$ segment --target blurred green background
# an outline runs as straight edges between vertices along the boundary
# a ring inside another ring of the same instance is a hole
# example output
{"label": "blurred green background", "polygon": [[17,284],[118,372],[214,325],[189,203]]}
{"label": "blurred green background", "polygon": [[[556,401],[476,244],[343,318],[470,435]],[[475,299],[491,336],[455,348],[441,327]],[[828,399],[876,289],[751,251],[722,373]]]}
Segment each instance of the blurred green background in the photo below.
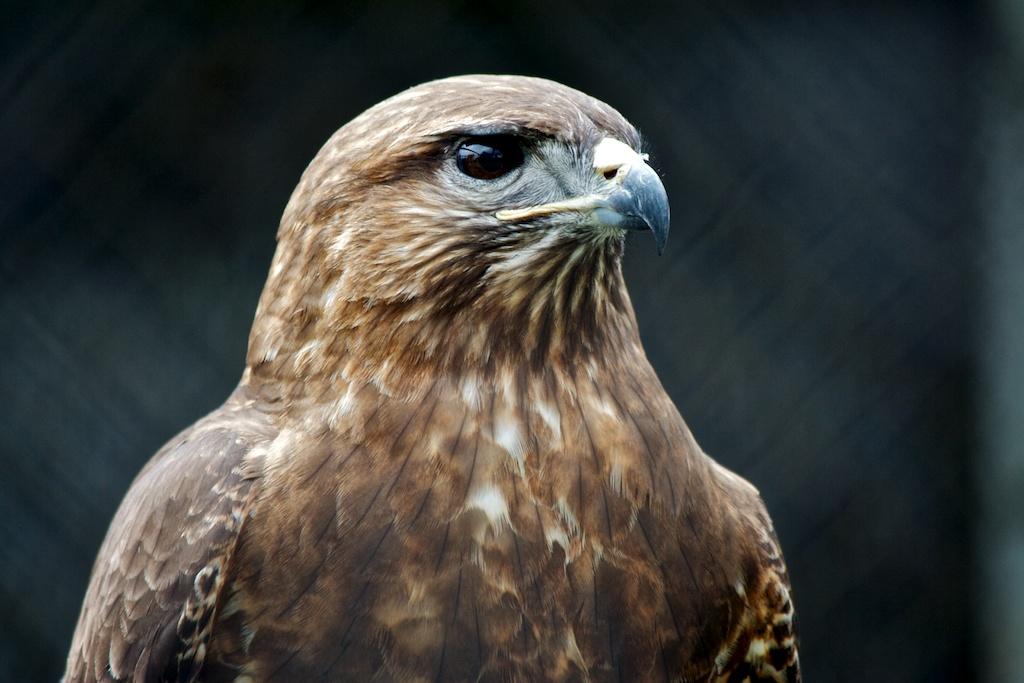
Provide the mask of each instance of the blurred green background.
{"label": "blurred green background", "polygon": [[111,516],[134,474],[167,438],[221,402],[240,376],[249,325],[271,257],[277,220],[303,168],[334,129],[371,104],[419,81],[458,73],[505,72],[547,76],[583,90],[617,107],[643,131],[672,199],[673,231],[664,257],[639,240],[627,251],[627,277],[649,356],[705,450],[758,485],[775,519],[795,585],[806,677],[812,681],[1024,681],[1024,131],[1024,4],[798,2],[506,3],[487,7],[471,2],[365,2],[326,7],[303,3],[4,3],[0,25],[0,635],[0,680],[53,680],[59,677],[92,561]]}

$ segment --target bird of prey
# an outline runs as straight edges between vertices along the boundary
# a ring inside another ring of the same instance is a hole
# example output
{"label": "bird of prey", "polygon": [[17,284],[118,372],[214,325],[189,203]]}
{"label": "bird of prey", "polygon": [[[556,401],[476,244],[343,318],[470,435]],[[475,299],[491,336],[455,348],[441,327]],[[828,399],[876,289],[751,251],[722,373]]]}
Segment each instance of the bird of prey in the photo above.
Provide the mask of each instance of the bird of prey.
{"label": "bird of prey", "polygon": [[65,681],[796,681],[800,678],[790,585],[774,529],[756,489],[703,454],[643,353],[620,263],[627,231],[649,231],[660,250],[668,236],[669,210],[664,187],[642,151],[639,133],[617,111],[588,95],[548,80],[509,76],[463,76],[426,83],[386,99],[335,132],[306,170],[283,213],[275,256],[256,313],[241,381],[224,405],[171,440],[139,473],[114,518],[93,569],[68,658]]}

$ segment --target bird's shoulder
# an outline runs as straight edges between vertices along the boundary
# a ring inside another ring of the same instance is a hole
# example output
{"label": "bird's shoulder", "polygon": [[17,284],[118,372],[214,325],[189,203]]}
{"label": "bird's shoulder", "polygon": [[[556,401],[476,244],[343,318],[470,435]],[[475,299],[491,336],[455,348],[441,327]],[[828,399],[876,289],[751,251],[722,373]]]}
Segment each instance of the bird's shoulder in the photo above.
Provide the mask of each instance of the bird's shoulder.
{"label": "bird's shoulder", "polygon": [[746,480],[709,459],[714,486],[720,494],[734,527],[742,579],[733,586],[739,598],[740,609],[715,659],[715,682],[736,681],[790,683],[801,680],[796,629],[796,620],[790,581],[780,545],[765,505],[757,489]]}
{"label": "bird's shoulder", "polygon": [[193,681],[201,668],[221,595],[228,580],[234,548],[254,490],[258,466],[252,461],[271,430],[263,414],[246,403],[240,390],[218,409],[179,434],[156,453],[132,483],[114,518],[98,554],[73,638],[66,670],[65,681]]}

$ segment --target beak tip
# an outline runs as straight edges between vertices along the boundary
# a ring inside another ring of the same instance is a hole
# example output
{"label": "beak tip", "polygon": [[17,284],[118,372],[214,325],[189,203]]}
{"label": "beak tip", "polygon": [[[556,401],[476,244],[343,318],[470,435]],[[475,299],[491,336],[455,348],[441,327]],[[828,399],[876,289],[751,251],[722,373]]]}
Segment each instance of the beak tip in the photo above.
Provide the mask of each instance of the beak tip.
{"label": "beak tip", "polygon": [[654,206],[654,210],[645,215],[643,219],[646,226],[650,231],[654,238],[658,255],[661,256],[664,252],[668,239],[670,228],[670,218],[667,197],[662,190],[659,200]]}
{"label": "beak tip", "polygon": [[647,165],[643,164],[634,168],[627,174],[622,183],[624,192],[619,201],[623,204],[621,213],[632,216],[637,228],[647,228],[654,237],[659,256],[663,253],[668,238],[670,222],[670,210],[666,191],[657,173]]}
{"label": "beak tip", "polygon": [[659,216],[659,220],[656,220],[650,229],[654,236],[658,255],[661,256],[665,249],[669,234],[670,222],[667,201],[666,199],[665,210],[663,216]]}

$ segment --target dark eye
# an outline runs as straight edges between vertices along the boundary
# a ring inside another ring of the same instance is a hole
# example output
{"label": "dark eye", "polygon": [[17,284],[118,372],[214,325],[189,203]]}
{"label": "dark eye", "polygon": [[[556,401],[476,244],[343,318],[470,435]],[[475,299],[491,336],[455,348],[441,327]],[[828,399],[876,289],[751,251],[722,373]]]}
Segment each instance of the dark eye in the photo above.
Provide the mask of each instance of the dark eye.
{"label": "dark eye", "polygon": [[456,150],[456,160],[459,170],[463,173],[476,179],[489,180],[499,178],[521,165],[524,160],[524,153],[518,140],[511,136],[489,136],[466,139]]}

